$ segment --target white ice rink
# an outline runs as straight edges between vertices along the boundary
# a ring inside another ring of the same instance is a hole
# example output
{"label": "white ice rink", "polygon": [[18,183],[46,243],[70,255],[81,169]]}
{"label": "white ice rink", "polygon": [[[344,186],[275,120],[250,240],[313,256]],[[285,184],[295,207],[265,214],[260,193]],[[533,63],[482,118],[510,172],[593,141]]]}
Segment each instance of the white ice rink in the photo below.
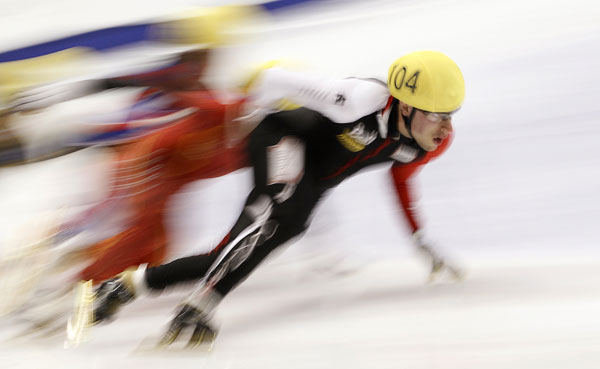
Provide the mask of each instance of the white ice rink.
{"label": "white ice rink", "polygon": [[[126,368],[297,369],[302,368],[385,369],[457,368],[514,369],[600,369],[600,5],[591,0],[420,1],[380,0],[367,2],[338,2],[333,6],[319,5],[281,15],[249,46],[228,53],[215,71],[215,80],[239,66],[260,60],[284,57],[300,60],[323,74],[341,77],[351,75],[385,77],[390,62],[406,52],[418,49],[436,49],[446,52],[461,66],[467,85],[467,99],[454,120],[455,143],[443,157],[427,166],[419,176],[420,209],[429,237],[442,252],[465,267],[468,276],[462,283],[426,285],[427,268],[412,251],[385,168],[358,175],[342,185],[318,208],[312,230],[299,242],[264,265],[224,301],[215,318],[221,332],[211,352],[177,352],[135,353],[135,349],[144,338],[161,333],[185,290],[139,301],[125,308],[113,324],[93,328],[91,341],[78,349],[63,350],[61,339],[22,343],[8,341],[15,328],[6,321],[0,323],[0,368]],[[104,179],[93,149],[39,164],[0,170],[0,240],[7,243],[16,227],[41,210],[79,204],[95,197]],[[172,231],[179,256],[214,244],[234,221],[248,186],[247,170],[223,178],[193,185],[174,204]],[[339,260],[352,273],[341,275],[327,268],[329,262]]]}

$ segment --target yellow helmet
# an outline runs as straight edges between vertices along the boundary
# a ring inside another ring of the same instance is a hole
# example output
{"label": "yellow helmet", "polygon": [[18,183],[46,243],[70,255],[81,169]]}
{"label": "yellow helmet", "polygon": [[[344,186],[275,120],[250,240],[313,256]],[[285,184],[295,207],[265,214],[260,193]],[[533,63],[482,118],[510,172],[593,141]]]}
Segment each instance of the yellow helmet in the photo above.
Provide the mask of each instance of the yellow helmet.
{"label": "yellow helmet", "polygon": [[189,9],[171,21],[160,23],[157,32],[158,39],[176,44],[201,45],[207,48],[223,45],[233,41],[236,36],[237,27],[243,24],[257,20],[262,14],[258,7],[241,5],[227,5],[223,6]]}
{"label": "yellow helmet", "polygon": [[455,62],[443,53],[434,51],[418,51],[403,56],[396,60],[389,68],[387,85],[393,97],[413,107],[430,112],[452,112],[459,108],[464,100],[465,92],[465,86],[463,76]]}

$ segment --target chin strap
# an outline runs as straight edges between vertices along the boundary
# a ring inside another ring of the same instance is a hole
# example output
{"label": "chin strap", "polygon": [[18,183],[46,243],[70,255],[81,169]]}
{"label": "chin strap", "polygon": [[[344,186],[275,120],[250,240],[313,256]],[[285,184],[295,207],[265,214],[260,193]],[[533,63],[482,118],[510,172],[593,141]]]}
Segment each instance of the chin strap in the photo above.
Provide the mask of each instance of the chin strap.
{"label": "chin strap", "polygon": [[404,120],[405,127],[411,138],[415,139],[414,138],[412,131],[412,122],[414,117],[415,111],[416,113],[416,108],[413,107],[412,111],[411,111],[410,115],[406,116],[402,114],[403,122]]}

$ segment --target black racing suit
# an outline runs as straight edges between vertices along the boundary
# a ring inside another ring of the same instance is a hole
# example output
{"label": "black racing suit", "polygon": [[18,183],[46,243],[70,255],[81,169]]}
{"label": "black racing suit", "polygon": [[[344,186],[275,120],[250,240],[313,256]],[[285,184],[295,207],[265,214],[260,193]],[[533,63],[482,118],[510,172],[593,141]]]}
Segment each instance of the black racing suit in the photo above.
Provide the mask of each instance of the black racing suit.
{"label": "black racing suit", "polygon": [[397,128],[398,114],[398,102],[388,96],[379,109],[348,123],[335,122],[316,111],[305,108],[279,112],[267,116],[250,135],[249,154],[254,173],[254,187],[247,199],[244,210],[231,230],[219,245],[210,253],[178,259],[168,264],[148,269],[146,273],[146,281],[150,290],[157,291],[180,282],[201,279],[218,294],[224,296],[248,276],[251,272],[270,252],[307,229],[312,211],[326,192],[363,168],[382,163],[411,163],[426,154],[413,140],[400,135]]}

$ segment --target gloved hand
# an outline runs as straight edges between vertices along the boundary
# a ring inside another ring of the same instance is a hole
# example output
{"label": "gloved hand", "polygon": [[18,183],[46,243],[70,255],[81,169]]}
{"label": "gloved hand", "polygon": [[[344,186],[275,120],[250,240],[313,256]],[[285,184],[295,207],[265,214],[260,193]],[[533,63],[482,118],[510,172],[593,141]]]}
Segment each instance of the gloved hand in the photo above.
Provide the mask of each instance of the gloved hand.
{"label": "gloved hand", "polygon": [[31,88],[23,90],[14,94],[10,98],[9,109],[13,112],[25,112],[33,110],[46,108],[55,104],[73,99],[100,91],[101,80],[77,80],[75,81],[65,81],[35,86]]}
{"label": "gloved hand", "polygon": [[423,232],[421,230],[417,230],[412,234],[411,239],[419,252],[431,265],[431,269],[429,277],[429,281],[431,282],[437,279],[446,271],[455,280],[459,280],[463,279],[464,275],[463,271],[456,267],[450,264],[430,246],[430,244],[425,240]]}
{"label": "gloved hand", "polygon": [[193,333],[187,345],[189,347],[199,346],[204,343],[212,344],[218,332],[208,325],[208,316],[191,304],[183,304],[176,315],[171,322],[167,331],[160,340],[159,345],[162,346],[166,346],[172,344],[179,336],[182,331],[190,329],[193,329]]}

